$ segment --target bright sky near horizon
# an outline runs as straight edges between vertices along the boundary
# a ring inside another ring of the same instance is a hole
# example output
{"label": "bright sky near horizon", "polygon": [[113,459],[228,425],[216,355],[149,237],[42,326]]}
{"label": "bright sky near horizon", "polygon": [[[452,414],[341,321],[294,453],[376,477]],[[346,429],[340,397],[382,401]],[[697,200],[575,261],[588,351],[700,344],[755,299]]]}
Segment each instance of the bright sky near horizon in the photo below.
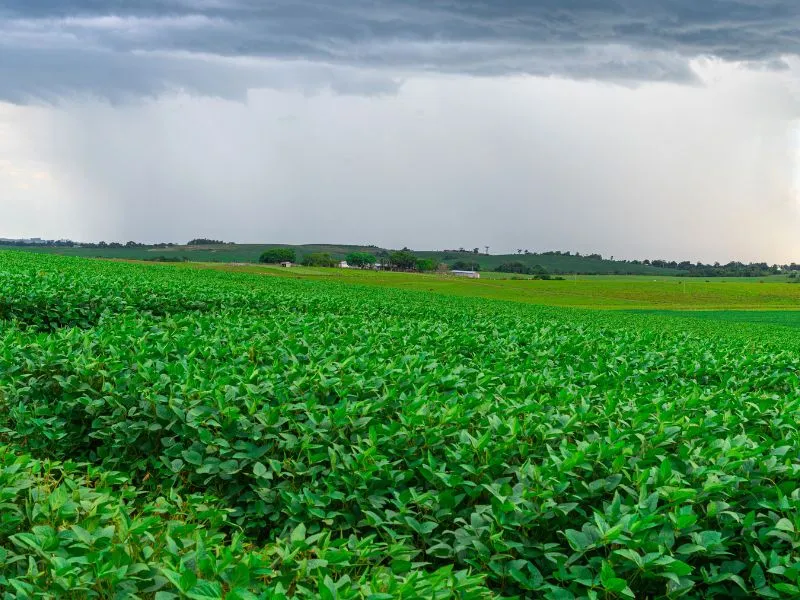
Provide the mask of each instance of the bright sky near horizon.
{"label": "bright sky near horizon", "polygon": [[800,5],[792,0],[479,0],[475,2],[404,0],[145,0],[109,5],[91,0],[0,0],[0,237],[67,237],[84,240],[184,241],[199,236],[246,242],[341,242],[429,248],[488,246],[494,251],[563,249],[632,258],[800,262],[800,87]]}

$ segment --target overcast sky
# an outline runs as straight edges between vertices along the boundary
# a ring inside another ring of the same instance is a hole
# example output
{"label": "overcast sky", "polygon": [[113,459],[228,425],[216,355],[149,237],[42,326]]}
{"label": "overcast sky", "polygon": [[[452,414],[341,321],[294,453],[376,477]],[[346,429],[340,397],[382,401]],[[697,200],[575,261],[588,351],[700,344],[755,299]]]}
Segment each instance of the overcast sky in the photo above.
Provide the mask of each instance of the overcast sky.
{"label": "overcast sky", "polygon": [[0,0],[0,236],[183,242],[198,235],[240,242],[363,243],[422,249],[489,245],[492,251],[566,249],[632,258],[800,261],[800,3],[793,0],[349,0]]}

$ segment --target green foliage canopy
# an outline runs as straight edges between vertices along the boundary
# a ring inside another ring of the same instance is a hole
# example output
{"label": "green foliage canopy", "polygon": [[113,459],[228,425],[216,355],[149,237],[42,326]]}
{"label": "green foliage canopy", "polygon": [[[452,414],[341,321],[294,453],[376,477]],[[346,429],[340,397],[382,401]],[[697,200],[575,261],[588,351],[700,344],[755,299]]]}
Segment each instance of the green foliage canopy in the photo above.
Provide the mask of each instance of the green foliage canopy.
{"label": "green foliage canopy", "polygon": [[366,252],[353,252],[348,254],[345,259],[348,265],[362,268],[370,266],[375,264],[377,260],[374,254]]}
{"label": "green foliage canopy", "polygon": [[800,524],[799,344],[793,330],[694,319],[570,310],[248,274],[0,252],[0,592],[3,598],[131,596],[169,598],[527,598],[797,598]]}
{"label": "green foliage canopy", "polygon": [[329,253],[312,253],[305,255],[302,259],[301,264],[305,266],[322,267],[334,267],[337,262]]}
{"label": "green foliage canopy", "polygon": [[418,258],[411,251],[405,250],[400,250],[398,251],[391,251],[389,254],[389,262],[392,268],[403,270],[411,270],[416,269]]}
{"label": "green foliage canopy", "polygon": [[275,264],[283,262],[296,262],[296,251],[292,248],[269,248],[260,255],[259,260],[260,263]]}
{"label": "green foliage canopy", "polygon": [[548,273],[546,269],[540,265],[529,266],[520,261],[510,261],[497,266],[494,270],[497,272],[544,275]]}
{"label": "green foliage canopy", "polygon": [[456,270],[463,270],[480,271],[480,266],[477,262],[465,260],[459,260],[454,262],[450,265],[451,269]]}
{"label": "green foliage canopy", "polygon": [[436,260],[424,258],[425,259],[418,259],[416,265],[418,270],[422,272],[429,272],[437,270],[438,263]]}

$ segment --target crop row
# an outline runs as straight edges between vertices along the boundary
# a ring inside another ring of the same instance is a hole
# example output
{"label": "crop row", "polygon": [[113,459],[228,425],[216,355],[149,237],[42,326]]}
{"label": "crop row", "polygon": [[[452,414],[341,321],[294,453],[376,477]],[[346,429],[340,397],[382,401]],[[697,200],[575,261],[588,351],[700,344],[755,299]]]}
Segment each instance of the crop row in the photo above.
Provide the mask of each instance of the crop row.
{"label": "crop row", "polygon": [[154,597],[163,600],[185,597],[200,600],[225,597],[229,600],[299,597],[310,598],[446,598],[455,593],[465,598],[480,598],[489,596],[481,578],[445,569],[415,577],[398,575],[380,564],[386,552],[413,558],[418,552],[402,543],[387,546],[370,539],[344,538],[332,539],[330,534],[308,535],[303,526],[295,529],[288,538],[256,549],[240,535],[229,536],[219,528],[227,521],[226,511],[209,505],[201,495],[181,496],[174,492],[135,508],[136,493],[123,475],[90,468],[70,462],[39,461],[0,446],[0,495],[3,511],[0,521],[0,590],[5,598],[121,598]]}

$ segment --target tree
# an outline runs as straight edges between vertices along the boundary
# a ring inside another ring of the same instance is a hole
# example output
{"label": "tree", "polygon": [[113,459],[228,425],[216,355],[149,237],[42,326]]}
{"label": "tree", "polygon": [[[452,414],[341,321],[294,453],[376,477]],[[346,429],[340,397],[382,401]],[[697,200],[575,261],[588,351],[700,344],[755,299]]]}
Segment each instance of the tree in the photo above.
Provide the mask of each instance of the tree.
{"label": "tree", "polygon": [[187,245],[191,246],[202,245],[223,245],[227,243],[223,241],[205,238],[196,238],[189,241]]}
{"label": "tree", "polygon": [[350,265],[355,267],[364,268],[375,264],[377,260],[373,254],[365,252],[352,252],[345,257],[346,262]]}
{"label": "tree", "polygon": [[292,248],[270,248],[262,253],[259,258],[259,263],[274,264],[285,262],[296,262],[296,251]]}
{"label": "tree", "polygon": [[453,270],[467,270],[480,271],[480,265],[476,262],[463,260],[455,261],[451,266]]}
{"label": "tree", "polygon": [[536,264],[531,267],[529,267],[529,273],[538,274],[547,274],[548,272],[546,268],[539,264]]}
{"label": "tree", "polygon": [[437,261],[430,259],[425,258],[423,259],[417,259],[417,269],[422,272],[428,272],[436,270],[437,266]]}
{"label": "tree", "polygon": [[312,253],[304,256],[302,260],[302,265],[306,266],[323,267],[333,267],[336,263],[335,259],[328,253]]}
{"label": "tree", "polygon": [[479,249],[480,248],[476,247],[473,249],[473,253],[475,254],[479,254]]}
{"label": "tree", "polygon": [[495,272],[515,273],[519,273],[523,274],[528,273],[528,267],[523,263],[519,261],[513,261],[504,263],[495,268]]}
{"label": "tree", "polygon": [[392,268],[403,270],[414,270],[417,266],[417,257],[412,252],[405,250],[401,250],[399,251],[393,251],[389,253],[389,263]]}

